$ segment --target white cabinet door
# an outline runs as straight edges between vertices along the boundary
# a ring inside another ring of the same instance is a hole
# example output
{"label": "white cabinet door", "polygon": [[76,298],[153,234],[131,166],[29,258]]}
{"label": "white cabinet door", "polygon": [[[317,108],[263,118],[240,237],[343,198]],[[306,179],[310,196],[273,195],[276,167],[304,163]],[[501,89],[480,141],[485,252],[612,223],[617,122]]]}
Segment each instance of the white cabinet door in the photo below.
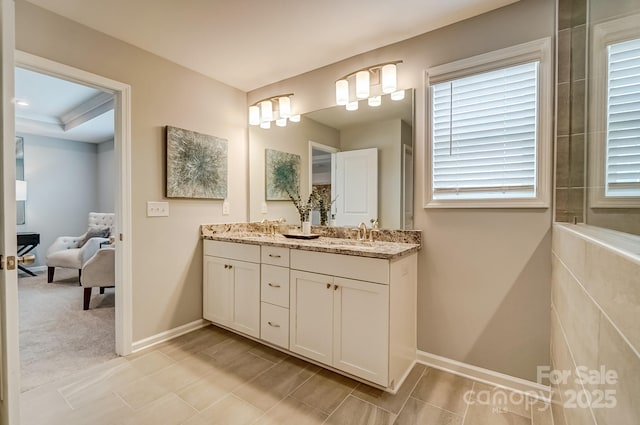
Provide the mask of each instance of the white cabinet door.
{"label": "white cabinet door", "polygon": [[334,282],[334,333],[333,366],[344,371],[384,386],[388,386],[389,314],[389,286],[335,277]]}
{"label": "white cabinet door", "polygon": [[225,326],[229,326],[232,318],[233,296],[232,274],[230,273],[228,268],[229,260],[216,257],[204,256],[204,268],[203,272],[204,276],[203,299],[203,317],[208,320]]}
{"label": "white cabinet door", "polygon": [[332,364],[333,329],[333,278],[325,275],[292,270],[290,277],[290,350],[314,360],[330,365]]}
{"label": "white cabinet door", "polygon": [[229,327],[238,331],[254,337],[259,337],[260,331],[260,265],[255,263],[251,263],[239,261],[227,260],[229,274],[232,276],[233,286],[233,311]]}

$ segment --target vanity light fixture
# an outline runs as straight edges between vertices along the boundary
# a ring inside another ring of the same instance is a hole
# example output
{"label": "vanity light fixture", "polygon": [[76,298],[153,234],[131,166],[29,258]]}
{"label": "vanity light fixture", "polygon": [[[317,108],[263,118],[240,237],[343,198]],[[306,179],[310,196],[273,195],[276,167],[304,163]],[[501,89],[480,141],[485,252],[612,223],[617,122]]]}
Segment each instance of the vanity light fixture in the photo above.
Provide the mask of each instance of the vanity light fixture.
{"label": "vanity light fixture", "polygon": [[[353,111],[358,109],[357,103],[359,99],[368,99],[369,106],[376,107],[381,104],[381,95],[391,93],[392,100],[401,100],[404,96],[404,91],[397,89],[397,65],[403,61],[399,60],[379,64],[358,70],[343,77],[337,80],[335,84],[336,94],[336,104],[346,106],[347,110]],[[402,98],[398,93],[402,91]]]}
{"label": "vanity light fixture", "polygon": [[287,121],[300,122],[300,115],[292,115],[291,100],[292,93],[269,97],[261,100],[249,106],[249,125],[258,125],[262,128],[267,129],[271,128],[271,122],[275,121],[275,124],[280,127],[286,127]]}

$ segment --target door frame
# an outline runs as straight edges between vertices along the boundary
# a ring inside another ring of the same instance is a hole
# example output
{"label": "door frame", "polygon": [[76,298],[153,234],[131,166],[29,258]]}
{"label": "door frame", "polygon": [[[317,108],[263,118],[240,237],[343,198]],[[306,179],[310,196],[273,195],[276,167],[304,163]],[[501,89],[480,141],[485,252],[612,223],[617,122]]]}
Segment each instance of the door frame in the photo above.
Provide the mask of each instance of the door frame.
{"label": "door frame", "polygon": [[115,293],[115,343],[116,353],[123,356],[132,352],[132,240],[131,225],[132,221],[131,204],[131,86],[108,78],[21,51],[16,50],[13,66],[17,66],[65,80],[96,88],[114,94],[114,145],[116,168],[115,205],[116,260],[115,279],[119,284]]}

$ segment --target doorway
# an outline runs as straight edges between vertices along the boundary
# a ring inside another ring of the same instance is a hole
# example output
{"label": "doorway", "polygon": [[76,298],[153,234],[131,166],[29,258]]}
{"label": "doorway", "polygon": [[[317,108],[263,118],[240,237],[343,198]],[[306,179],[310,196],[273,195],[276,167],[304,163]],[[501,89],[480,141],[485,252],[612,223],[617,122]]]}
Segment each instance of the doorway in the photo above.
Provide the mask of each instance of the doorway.
{"label": "doorway", "polygon": [[[113,230],[115,248],[115,281],[116,287],[114,300],[115,310],[115,354],[124,355],[131,353],[131,296],[131,244],[130,240],[131,228],[130,183],[130,86],[107,78],[22,52],[18,51],[15,54],[15,66],[21,69],[42,74],[93,89],[112,98],[113,121],[113,165],[111,172],[113,192],[111,196],[113,211],[115,215]],[[42,247],[41,256],[46,252],[46,247]],[[84,217],[85,225],[88,217]],[[82,299],[77,301],[82,305]],[[82,291],[78,292],[82,298]],[[94,288],[94,293],[99,292]]]}

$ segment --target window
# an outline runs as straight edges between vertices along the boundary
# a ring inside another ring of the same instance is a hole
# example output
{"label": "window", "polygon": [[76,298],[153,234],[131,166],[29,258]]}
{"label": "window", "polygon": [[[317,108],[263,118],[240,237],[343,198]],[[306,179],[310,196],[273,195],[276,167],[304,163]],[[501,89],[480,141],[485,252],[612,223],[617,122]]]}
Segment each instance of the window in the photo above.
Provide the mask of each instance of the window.
{"label": "window", "polygon": [[592,59],[590,66],[588,117],[589,196],[588,201],[590,208],[640,208],[640,28],[637,24],[640,14],[625,17],[600,23],[593,27],[590,55]]}
{"label": "window", "polygon": [[430,128],[429,135],[429,180],[425,207],[548,207],[549,179],[548,159],[550,140],[550,101],[551,97],[550,40],[546,39],[429,69],[428,74]]}
{"label": "window", "polygon": [[624,42],[608,45],[607,131],[606,146],[606,174],[605,197],[640,197],[640,38]]}

